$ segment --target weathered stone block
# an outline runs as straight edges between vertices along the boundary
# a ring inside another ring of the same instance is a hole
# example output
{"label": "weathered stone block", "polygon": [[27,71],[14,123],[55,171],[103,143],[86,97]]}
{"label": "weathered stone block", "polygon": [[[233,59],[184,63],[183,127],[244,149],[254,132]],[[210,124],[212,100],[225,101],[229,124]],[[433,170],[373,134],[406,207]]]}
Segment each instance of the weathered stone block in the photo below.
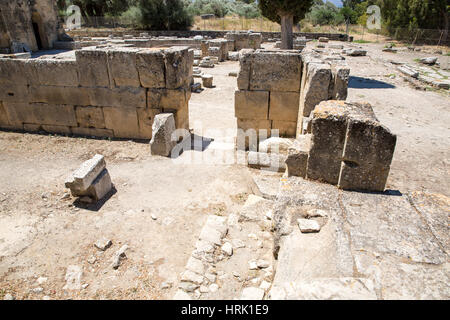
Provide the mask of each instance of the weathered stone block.
{"label": "weathered stone block", "polygon": [[204,74],[206,75],[202,75],[202,82],[204,87],[207,88],[213,88],[213,76],[208,74]]}
{"label": "weathered stone block", "polygon": [[77,87],[79,86],[78,65],[75,60],[47,59],[33,59],[28,61],[28,66],[31,74],[30,83],[36,86],[40,85],[45,86],[60,86]]}
{"label": "weathered stone block", "polygon": [[170,156],[172,150],[177,142],[172,140],[172,135],[176,130],[174,117],[172,113],[164,113],[156,116],[153,125],[152,132],[153,130],[153,135],[150,143],[152,155],[156,155],[165,156],[165,157]]}
{"label": "weathered stone block", "polygon": [[238,150],[248,150],[257,151],[258,149],[259,142],[266,139],[270,137],[271,131],[272,122],[270,120],[248,119],[243,119],[237,118],[237,128],[238,126],[236,146]]}
{"label": "weathered stone block", "polygon": [[136,66],[136,53],[140,50],[135,48],[120,48],[118,47],[107,51],[108,60],[108,64],[111,76],[113,83],[116,87],[140,87],[140,81],[137,67]]}
{"label": "weathered stone block", "polygon": [[152,137],[152,127],[154,119],[156,115],[162,113],[162,109],[136,108],[138,120],[139,128],[139,134],[140,138],[145,139],[151,139]]}
{"label": "weathered stone block", "polygon": [[297,123],[292,121],[285,121],[273,120],[272,123],[272,132],[273,134],[274,130],[278,130],[280,138],[281,137],[295,137],[296,133]]}
{"label": "weathered stone block", "polygon": [[[269,119],[274,120],[280,120],[284,121],[297,122],[299,106],[300,92],[284,92],[272,91],[270,94],[270,98]],[[295,129],[294,134],[295,136]]]}
{"label": "weathered stone block", "polygon": [[389,130],[376,121],[374,121],[374,117],[363,119],[350,119],[348,123],[345,146],[341,171],[338,186],[343,189],[364,190],[384,192],[396,144],[396,136],[392,134]]}
{"label": "weathered stone block", "polygon": [[235,92],[235,117],[243,119],[257,119],[266,120],[268,119],[269,103],[269,91],[248,91],[242,90]]}
{"label": "weathered stone block", "polygon": [[77,135],[83,136],[104,137],[114,137],[114,133],[113,130],[107,129],[90,128],[78,127],[71,127],[72,134]]}
{"label": "weathered stone block", "polygon": [[286,91],[299,92],[302,72],[302,62],[300,53],[297,51],[276,51],[258,50],[254,52],[252,62],[250,80],[250,90]]}
{"label": "weathered stone block", "polygon": [[110,107],[135,108],[146,108],[146,89],[142,88],[120,87],[118,88],[109,89],[107,88],[90,88],[85,90],[88,92],[89,103],[77,104],[78,105],[86,105],[99,106]]}
{"label": "weathered stone block", "polygon": [[250,88],[250,76],[252,61],[254,50],[250,49],[244,49],[239,52],[240,70],[237,81],[238,89],[241,90],[249,90]]}
{"label": "weathered stone block", "polygon": [[114,136],[121,138],[140,138],[138,121],[136,109],[132,108],[105,107],[104,107],[103,106],[103,111],[105,123],[106,128],[110,129],[114,131]]}
{"label": "weathered stone block", "polygon": [[91,107],[77,106],[75,109],[78,124],[82,127],[91,128],[105,128],[105,122],[102,108],[98,107]]}
{"label": "weathered stone block", "polygon": [[4,106],[2,102],[0,100],[0,128],[3,124],[3,126],[10,126],[10,124],[9,120],[8,115]]}
{"label": "weathered stone block", "polygon": [[348,85],[350,74],[350,68],[346,65],[338,65],[332,67],[333,87],[332,95],[332,99],[337,100],[346,100],[348,93]]}
{"label": "weathered stone block", "polygon": [[89,94],[91,89],[76,87],[70,87],[48,86],[30,86],[30,97],[28,101],[38,103],[59,104],[74,105],[90,105],[91,100]]}
{"label": "weathered stone block", "polygon": [[298,139],[296,139],[293,145],[289,148],[288,152],[288,156],[286,160],[287,172],[289,177],[294,176],[303,177],[301,178],[306,178],[307,170],[307,166],[311,141],[311,135],[303,135]]}
{"label": "weathered stone block", "polygon": [[33,103],[29,104],[25,103],[6,103],[5,106],[11,124],[27,123],[36,124],[70,126],[77,126],[77,124],[74,107],[69,105],[60,105],[37,103]]}
{"label": "weathered stone block", "polygon": [[71,130],[69,126],[50,125],[42,125],[42,129],[47,132],[50,133],[66,134],[67,135],[71,134]]}
{"label": "weathered stone block", "polygon": [[106,163],[102,155],[96,154],[94,157],[86,161],[74,172],[67,179],[65,183],[66,188],[70,188],[73,196],[77,196],[84,195],[85,193],[94,181],[106,167]]}
{"label": "weathered stone block", "polygon": [[105,197],[110,191],[112,189],[112,185],[111,178],[107,169],[106,168],[102,170],[102,171],[96,178],[92,183],[90,187],[88,188],[87,195],[91,197],[96,201],[98,201]]}
{"label": "weathered stone block", "polygon": [[78,66],[79,72],[80,85],[84,87],[110,87],[110,80],[109,76],[108,67],[107,50],[96,49],[90,48],[86,48],[81,50],[77,50],[75,53]]}
{"label": "weathered stone block", "polygon": [[165,59],[166,81],[166,88],[171,89],[184,88],[188,88],[190,82],[189,75],[191,73],[192,65],[191,61],[188,47],[172,47],[164,50]]}
{"label": "weathered stone block", "polygon": [[136,62],[139,74],[140,80],[142,86],[148,88],[165,88],[166,84],[165,75],[165,64],[163,52],[161,50],[151,49],[145,49],[139,51],[136,56],[137,60]]}
{"label": "weathered stone block", "polygon": [[328,100],[318,105],[314,111],[314,117],[312,123],[312,133],[311,146],[308,163],[307,174],[308,179],[318,180],[332,184],[338,184],[339,178],[343,151],[347,126],[344,110],[339,108],[338,104],[334,110],[335,104],[330,104]]}
{"label": "weathered stone block", "polygon": [[26,85],[4,83],[6,84],[0,84],[1,88],[0,93],[0,101],[10,102],[14,103],[23,102],[28,102],[30,99],[30,91],[28,86]]}
{"label": "weathered stone block", "polygon": [[329,99],[329,89],[331,81],[331,68],[329,64],[325,64],[309,63],[308,67],[304,89],[302,90],[300,104],[300,113],[304,116],[308,117],[314,109],[321,101],[325,101]]}
{"label": "weathered stone block", "polygon": [[147,93],[148,108],[161,109],[171,109],[178,110],[187,107],[189,100],[190,95],[190,90],[182,88],[180,89],[149,89]]}
{"label": "weathered stone block", "polygon": [[27,63],[27,60],[23,59],[0,59],[0,84],[19,85],[27,85],[29,82],[29,78],[30,74]]}

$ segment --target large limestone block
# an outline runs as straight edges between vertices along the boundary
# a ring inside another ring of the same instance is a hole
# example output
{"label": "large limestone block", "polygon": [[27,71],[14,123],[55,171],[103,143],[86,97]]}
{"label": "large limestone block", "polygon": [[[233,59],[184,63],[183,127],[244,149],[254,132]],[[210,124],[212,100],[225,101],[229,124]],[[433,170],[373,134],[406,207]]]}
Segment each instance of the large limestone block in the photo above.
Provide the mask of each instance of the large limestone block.
{"label": "large limestone block", "polygon": [[261,49],[262,37],[261,33],[252,33],[250,34],[249,35],[249,47],[253,49]]}
{"label": "large limestone block", "polygon": [[105,122],[102,108],[98,107],[86,106],[88,107],[81,106],[77,106],[75,110],[78,124],[79,126],[89,128],[105,128]]}
{"label": "large limestone block", "polygon": [[65,183],[66,187],[71,189],[72,195],[76,196],[83,195],[88,189],[94,181],[99,175],[106,167],[105,157],[97,153],[94,157],[82,163],[80,167],[68,177]]}
{"label": "large limestone block", "polygon": [[102,171],[92,183],[90,187],[88,188],[87,193],[86,195],[90,196],[92,198],[96,201],[98,201],[105,197],[110,191],[112,189],[112,185],[111,178],[107,169],[106,168],[102,170]]}
{"label": "large limestone block", "polygon": [[170,112],[174,113],[175,120],[175,124],[177,129],[183,129],[188,130],[190,129],[189,118],[189,110],[188,106],[177,110],[163,109],[164,113],[168,113]]}
{"label": "large limestone block", "polygon": [[166,156],[164,157],[170,156],[172,149],[176,146],[176,141],[172,140],[172,135],[176,130],[175,126],[175,122],[174,115],[170,113],[164,113],[156,116],[153,125],[152,132],[152,138],[150,143],[151,149],[151,154],[154,155]]}
{"label": "large limestone block", "polygon": [[30,90],[28,86],[27,85],[19,84],[14,84],[6,83],[4,84],[0,84],[0,101],[10,102],[15,103],[22,102],[26,102],[30,101]]}
{"label": "large limestone block", "polygon": [[136,56],[137,61],[136,61],[140,79],[141,85],[146,88],[165,88],[166,84],[165,75],[165,65],[163,52],[161,50],[149,49],[143,49],[138,52]]}
{"label": "large limestone block", "polygon": [[288,138],[296,136],[296,132],[297,124],[295,121],[285,121],[273,120],[272,123],[272,134],[274,134],[274,130],[278,130],[278,133],[280,137],[284,137]]}
{"label": "large limestone block", "polygon": [[270,94],[270,98],[269,119],[274,120],[297,122],[299,106],[300,92],[286,92],[272,91]]}
{"label": "large limestone block", "polygon": [[134,108],[146,108],[146,89],[142,88],[120,87],[111,89],[107,88],[94,88],[86,89],[90,103],[80,104],[78,105],[87,105],[98,106],[111,107]]}
{"label": "large limestone block", "polygon": [[23,123],[51,125],[70,126],[77,126],[77,122],[74,107],[69,105],[61,105],[37,103],[33,103],[29,104],[25,103],[5,103],[4,105],[10,121],[13,124]]}
{"label": "large limestone block", "polygon": [[309,63],[308,68],[306,76],[306,82],[301,94],[302,94],[300,102],[300,111],[303,116],[308,117],[317,105],[322,101],[328,100],[329,96],[329,89],[332,77],[330,64],[325,64]]}
{"label": "large limestone block", "polygon": [[307,165],[309,154],[310,147],[311,143],[311,135],[303,135],[298,138],[288,150],[288,155],[286,160],[286,164],[288,177],[295,176],[306,178],[307,170]]}
{"label": "large limestone block", "polygon": [[248,119],[259,119],[264,120],[268,119],[269,103],[269,91],[248,91],[242,90],[235,92],[235,115],[237,118]]}
{"label": "large limestone block", "polygon": [[107,129],[90,128],[78,127],[71,127],[72,134],[76,135],[94,137],[114,137],[114,133],[113,130]]}
{"label": "large limestone block", "polygon": [[318,180],[336,185],[339,179],[341,164],[347,126],[344,110],[338,108],[332,113],[328,112],[329,106],[334,107],[329,105],[327,101],[319,105],[314,111],[314,118],[312,122],[312,132],[311,147],[308,160],[307,177],[309,179]]}
{"label": "large limestone block", "polygon": [[272,124],[271,120],[253,119],[243,119],[237,118],[237,137],[236,144],[238,150],[248,150],[257,151],[258,149],[259,142],[265,140],[270,137]]}
{"label": "large limestone block", "polygon": [[250,77],[251,67],[254,50],[250,49],[244,49],[239,52],[240,71],[238,75],[237,83],[239,91],[240,90],[249,90],[250,86]]}
{"label": "large limestone block", "polygon": [[152,137],[152,127],[154,119],[156,115],[162,113],[162,109],[139,108],[138,108],[136,109],[137,113],[139,129],[139,134],[140,138],[145,139],[151,139]]}
{"label": "large limestone block", "polygon": [[78,66],[79,72],[80,85],[84,87],[110,87],[110,79],[108,69],[108,63],[107,50],[96,49],[90,48],[85,48],[87,49],[77,50],[75,53]]}
{"label": "large limestone block", "polygon": [[30,97],[28,101],[38,103],[58,104],[75,105],[90,105],[91,103],[89,94],[90,92],[88,88],[74,87],[45,86],[30,86]]}
{"label": "large limestone block", "polygon": [[189,47],[172,47],[164,50],[165,60],[166,82],[166,88],[170,89],[185,88],[189,87],[189,75],[191,71],[192,67],[189,51]]}
{"label": "large limestone block", "polygon": [[1,101],[0,102],[0,127],[3,126],[10,126],[10,124],[7,112],[6,113],[6,109]]}
{"label": "large limestone block", "polygon": [[139,129],[137,113],[136,109],[132,108],[105,107],[104,107],[103,106],[103,111],[105,122],[106,128],[114,131],[114,136],[121,138],[139,138]]}
{"label": "large limestone block", "polygon": [[331,97],[335,100],[346,100],[348,93],[348,85],[350,74],[350,68],[346,65],[338,65],[332,67],[333,83],[333,89]]}
{"label": "large limestone block", "polygon": [[302,72],[302,62],[300,53],[296,51],[275,51],[257,50],[253,55],[250,79],[250,90],[286,91],[299,92]]}
{"label": "large limestone block", "polygon": [[108,64],[110,73],[113,83],[116,87],[140,87],[140,81],[137,67],[136,66],[136,53],[140,50],[135,48],[121,48],[117,47],[112,50],[109,50],[107,54],[108,56]]}
{"label": "large limestone block", "polygon": [[52,86],[60,86],[77,87],[79,86],[78,65],[75,60],[47,59],[33,59],[28,61],[28,64],[31,76],[30,80],[33,85]]}
{"label": "large limestone block", "polygon": [[179,89],[149,89],[147,93],[148,108],[161,109],[171,109],[178,110],[187,107],[189,101],[190,95],[190,90],[181,88]]}
{"label": "large limestone block", "polygon": [[345,148],[343,155],[343,161],[338,186],[344,189],[363,190],[378,191],[383,192],[387,181],[396,144],[396,136],[372,117],[366,117],[361,119],[350,119],[348,123]]}
{"label": "large limestone block", "polygon": [[69,126],[53,125],[42,125],[42,129],[47,132],[50,133],[54,133],[67,135],[71,134],[71,129]]}
{"label": "large limestone block", "polygon": [[25,85],[29,84],[29,80],[30,72],[27,64],[27,60],[23,59],[0,59],[0,84],[19,85],[17,84]]}

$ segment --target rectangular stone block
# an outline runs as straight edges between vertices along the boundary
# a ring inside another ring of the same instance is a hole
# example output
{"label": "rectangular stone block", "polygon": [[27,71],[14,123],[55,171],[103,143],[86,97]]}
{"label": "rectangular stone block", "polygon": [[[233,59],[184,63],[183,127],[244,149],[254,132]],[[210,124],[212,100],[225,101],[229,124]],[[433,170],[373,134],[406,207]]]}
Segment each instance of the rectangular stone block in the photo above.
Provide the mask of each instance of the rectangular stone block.
{"label": "rectangular stone block", "polygon": [[0,84],[0,101],[10,102],[14,103],[25,102],[29,102],[30,98],[30,90],[28,86],[27,85],[19,84],[12,84],[6,83],[4,84]]}
{"label": "rectangular stone block", "polygon": [[90,128],[78,127],[71,127],[71,130],[72,134],[76,135],[94,137],[114,137],[114,133],[113,130],[107,129]]}
{"label": "rectangular stone block", "polygon": [[28,61],[29,69],[31,73],[30,83],[36,86],[40,85],[45,86],[58,86],[77,87],[79,86],[78,65],[75,60],[47,59],[33,59]]}
{"label": "rectangular stone block", "polygon": [[139,108],[138,108],[136,109],[137,113],[139,129],[139,134],[140,138],[145,139],[151,139],[152,137],[152,127],[154,119],[156,115],[162,113],[162,109]]}
{"label": "rectangular stone block", "polygon": [[337,65],[332,68],[333,82],[333,86],[332,99],[337,100],[346,100],[348,93],[348,85],[350,74],[350,68],[346,65]]}
{"label": "rectangular stone block", "polygon": [[269,111],[269,91],[248,91],[242,90],[235,92],[235,117],[243,119],[256,119],[267,120]]}
{"label": "rectangular stone block", "polygon": [[102,108],[98,107],[80,106],[76,106],[75,110],[78,124],[79,126],[89,128],[105,128],[105,123]]}
{"label": "rectangular stone block", "polygon": [[106,167],[106,163],[103,155],[96,154],[94,157],[82,163],[80,167],[68,177],[65,183],[66,188],[70,188],[72,195],[75,196],[83,195],[89,188],[94,181]]}
{"label": "rectangular stone block", "polygon": [[48,86],[30,86],[30,96],[29,101],[36,103],[61,104],[74,105],[90,105],[90,99],[89,95],[90,89],[78,87],[70,87]]}
{"label": "rectangular stone block", "polygon": [[5,107],[11,123],[15,124],[22,123],[69,126],[76,126],[77,124],[74,107],[69,105],[60,105],[37,103],[33,103],[29,104],[25,103],[6,103]]}
{"label": "rectangular stone block", "polygon": [[191,73],[190,69],[192,69],[192,63],[190,63],[189,47],[174,47],[164,50],[165,60],[166,87],[167,89],[188,88],[190,80],[189,75]]}
{"label": "rectangular stone block", "polygon": [[302,90],[300,102],[300,112],[303,116],[308,117],[313,110],[320,102],[325,101],[329,99],[329,90],[332,78],[330,65],[326,64],[309,63],[308,67],[304,89]]}
{"label": "rectangular stone block", "polygon": [[65,126],[49,125],[42,125],[42,129],[47,132],[50,133],[64,134],[68,135],[71,134],[71,130],[69,126]]}
{"label": "rectangular stone block", "polygon": [[336,185],[339,181],[339,177],[340,173],[342,156],[344,147],[347,125],[344,110],[336,109],[333,114],[329,114],[329,108],[325,105],[320,104],[314,111],[314,116],[312,122],[312,133],[311,146],[308,163],[307,174],[307,179],[318,180]]}
{"label": "rectangular stone block", "polygon": [[23,126],[23,130],[27,132],[40,132],[42,130],[42,126],[39,124],[34,124],[24,123]]}
{"label": "rectangular stone block", "polygon": [[350,119],[348,123],[345,148],[343,154],[343,160],[339,180],[338,187],[343,189],[376,191],[383,192],[385,189],[396,144],[396,136],[391,133],[388,129],[380,124],[369,119],[363,120]]}
{"label": "rectangular stone block", "polygon": [[300,53],[297,51],[278,51],[256,50],[253,55],[250,79],[250,90],[286,91],[299,92],[302,72],[302,61]]}
{"label": "rectangular stone block", "polygon": [[238,75],[237,81],[238,89],[241,90],[249,90],[250,86],[250,75],[254,50],[250,49],[245,49],[240,51],[239,55],[240,67],[240,71]]}
{"label": "rectangular stone block", "polygon": [[112,184],[110,176],[108,170],[105,168],[97,177],[89,188],[87,192],[87,194],[91,197],[96,201],[98,201],[105,197],[111,190],[112,188]]}
{"label": "rectangular stone block", "polygon": [[112,107],[133,108],[131,109],[140,108],[146,108],[146,88],[118,87],[120,88],[107,89],[109,88],[95,88],[85,89],[88,93],[90,103],[78,104],[76,105],[86,105],[97,106]]}
{"label": "rectangular stone block", "polygon": [[309,154],[311,143],[311,134],[299,136],[301,137],[295,140],[293,145],[288,149],[288,156],[286,160],[287,173],[289,177],[296,176],[306,178],[307,172],[307,166]]}
{"label": "rectangular stone block", "polygon": [[103,110],[106,128],[110,129],[114,131],[114,136],[120,138],[140,138],[139,131],[139,127],[136,109],[132,108],[103,107]]}
{"label": "rectangular stone block", "polygon": [[109,87],[111,86],[109,73],[108,68],[108,63],[107,50],[105,49],[84,48],[84,49],[75,51],[76,58],[78,66],[80,83],[81,87]]}
{"label": "rectangular stone block", "polygon": [[140,50],[135,48],[115,48],[107,51],[108,60],[108,64],[111,78],[113,80],[113,84],[117,87],[140,87],[140,80],[137,67],[136,58],[136,53]]}
{"label": "rectangular stone block", "polygon": [[270,98],[269,119],[274,120],[288,121],[297,123],[299,106],[299,102],[300,96],[299,92],[284,92],[272,91],[270,94]]}
{"label": "rectangular stone block", "polygon": [[165,75],[165,66],[164,55],[160,49],[152,49],[148,49],[140,50],[136,56],[137,61],[136,61],[139,74],[140,80],[142,87],[151,88],[165,88],[166,84]]}
{"label": "rectangular stone block", "polygon": [[248,155],[248,166],[252,168],[259,169],[265,169],[270,171],[279,172],[284,172],[286,168],[285,162],[286,160],[286,156],[281,154],[271,153],[258,152],[250,151]]}
{"label": "rectangular stone block", "polygon": [[280,137],[284,137],[288,138],[297,136],[296,135],[296,133],[297,123],[292,121],[283,121],[273,120],[272,123],[272,129],[271,133],[274,134],[274,130],[278,130],[279,134]]}
{"label": "rectangular stone block", "polygon": [[265,140],[270,137],[271,133],[272,122],[269,120],[247,119],[243,119],[237,118],[237,139],[236,143],[238,150],[247,150],[258,151],[258,146],[260,141]]}
{"label": "rectangular stone block", "polygon": [[2,102],[0,100],[0,126],[9,126],[11,125],[9,121],[8,115],[4,106]]}
{"label": "rectangular stone block", "polygon": [[27,64],[27,60],[23,59],[0,59],[0,84],[19,85],[26,85],[29,83],[29,79],[30,73]]}
{"label": "rectangular stone block", "polygon": [[182,89],[149,89],[147,93],[147,104],[149,108],[160,109],[171,109],[178,110],[187,107],[189,101],[190,95],[190,90],[185,89],[181,88]]}

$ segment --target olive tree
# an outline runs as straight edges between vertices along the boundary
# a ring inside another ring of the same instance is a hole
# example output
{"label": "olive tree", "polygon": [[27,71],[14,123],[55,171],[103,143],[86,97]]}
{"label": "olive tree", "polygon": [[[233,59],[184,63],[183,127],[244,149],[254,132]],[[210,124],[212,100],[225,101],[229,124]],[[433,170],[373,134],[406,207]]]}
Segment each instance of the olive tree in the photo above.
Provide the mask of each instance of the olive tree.
{"label": "olive tree", "polygon": [[262,15],[270,20],[281,24],[282,44],[281,49],[293,49],[293,25],[297,23],[304,18],[307,13],[314,3],[314,0],[260,0],[259,5]]}

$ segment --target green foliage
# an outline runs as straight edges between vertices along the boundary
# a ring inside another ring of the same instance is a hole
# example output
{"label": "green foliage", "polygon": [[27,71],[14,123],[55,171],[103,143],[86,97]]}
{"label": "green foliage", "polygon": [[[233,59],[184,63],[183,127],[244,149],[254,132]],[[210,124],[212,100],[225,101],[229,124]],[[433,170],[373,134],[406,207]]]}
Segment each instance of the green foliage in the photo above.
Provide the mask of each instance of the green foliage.
{"label": "green foliage", "polygon": [[143,17],[142,12],[140,8],[136,6],[131,6],[133,7],[129,7],[127,11],[123,12],[120,17],[122,21],[126,24],[136,28],[140,28],[142,27],[141,23],[143,19]]}
{"label": "green foliage", "polygon": [[263,16],[264,16],[270,20],[279,23],[281,22],[281,17],[284,16],[290,15],[294,17],[294,24],[296,24],[303,19],[314,3],[314,0],[259,0],[259,7]]}
{"label": "green foliage", "polygon": [[240,16],[248,18],[252,18],[259,17],[260,13],[256,1],[252,0],[193,0],[188,6],[188,10],[194,15],[213,14],[217,17],[223,17],[230,14],[236,14]]}
{"label": "green foliage", "polygon": [[344,18],[340,11],[333,3],[329,2],[324,3],[319,0],[313,6],[310,11],[307,15],[307,19],[314,25],[335,25],[343,23],[345,19]]}

